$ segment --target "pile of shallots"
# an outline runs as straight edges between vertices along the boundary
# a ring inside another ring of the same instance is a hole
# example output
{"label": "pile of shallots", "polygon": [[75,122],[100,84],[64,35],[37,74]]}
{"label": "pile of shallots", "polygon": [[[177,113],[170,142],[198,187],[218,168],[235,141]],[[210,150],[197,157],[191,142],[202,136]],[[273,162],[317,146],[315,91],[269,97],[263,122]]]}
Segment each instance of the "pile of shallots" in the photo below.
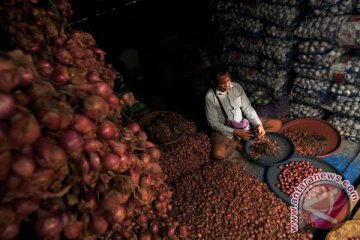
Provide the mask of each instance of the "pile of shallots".
{"label": "pile of shallots", "polygon": [[68,18],[71,14],[71,7],[69,1],[40,1],[35,0],[15,1],[10,0],[1,2],[0,8],[4,14],[0,20],[3,26],[7,26],[10,41],[18,50],[2,54],[0,60],[0,239],[104,239],[139,239],[186,238],[186,228],[169,218],[171,191],[164,182],[166,178],[157,162],[160,157],[160,150],[147,140],[147,136],[136,123],[125,123],[121,117],[122,107],[129,103],[126,98],[120,99],[114,94],[112,88],[117,75],[111,65],[105,63],[105,53],[97,47],[94,38],[88,33],[77,31],[67,31]]}

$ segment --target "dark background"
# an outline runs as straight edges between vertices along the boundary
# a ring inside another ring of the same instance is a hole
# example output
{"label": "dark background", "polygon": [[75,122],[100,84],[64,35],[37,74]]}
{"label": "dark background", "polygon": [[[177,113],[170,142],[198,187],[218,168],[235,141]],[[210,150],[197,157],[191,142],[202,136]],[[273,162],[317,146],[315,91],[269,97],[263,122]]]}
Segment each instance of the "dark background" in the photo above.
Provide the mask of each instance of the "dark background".
{"label": "dark background", "polygon": [[[175,110],[200,123],[205,123],[203,99],[207,86],[207,75],[208,67],[213,62],[217,52],[215,40],[216,39],[214,26],[211,20],[211,12],[209,2],[205,0],[173,0],[169,1],[159,0],[117,1],[105,0],[78,0],[72,2],[74,13],[72,28],[89,32],[95,36],[98,46],[106,52],[107,60],[123,75],[126,88],[134,92],[137,98],[143,101],[151,108],[157,110]],[[129,70],[119,59],[119,54],[125,49],[138,49],[140,68]]]}

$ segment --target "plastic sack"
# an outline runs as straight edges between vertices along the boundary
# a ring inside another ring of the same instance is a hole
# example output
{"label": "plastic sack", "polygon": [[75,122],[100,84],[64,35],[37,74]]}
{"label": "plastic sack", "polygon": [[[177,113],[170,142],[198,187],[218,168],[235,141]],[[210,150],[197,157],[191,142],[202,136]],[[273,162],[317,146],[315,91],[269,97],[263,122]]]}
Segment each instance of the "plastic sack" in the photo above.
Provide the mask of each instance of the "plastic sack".
{"label": "plastic sack", "polygon": [[218,30],[223,33],[226,34],[234,34],[242,32],[246,32],[249,36],[255,36],[259,35],[259,36],[263,34],[264,27],[264,23],[258,19],[256,19],[248,17],[240,16],[241,17],[234,18],[226,21],[222,21],[218,23]]}
{"label": "plastic sack", "polygon": [[242,51],[254,54],[256,55],[259,54],[262,47],[262,38],[250,37],[238,36],[234,44],[235,47]]}
{"label": "plastic sack", "polygon": [[294,33],[296,37],[306,39],[315,39],[329,42],[340,46],[339,41],[340,30],[342,23],[350,19],[351,15],[342,15],[344,16],[321,17],[310,18],[303,21],[298,28],[295,29]]}
{"label": "plastic sack", "polygon": [[262,55],[274,60],[278,62],[279,63],[285,63],[291,61],[294,57],[295,52],[294,47],[296,41],[283,40],[279,39],[271,38],[268,37],[263,40],[261,45],[260,52]]}
{"label": "plastic sack", "polygon": [[260,61],[259,56],[251,54],[239,52],[237,51],[227,51],[222,54],[221,59],[222,62],[227,64],[230,65],[237,65],[241,66],[254,67],[258,66],[258,65]]}
{"label": "plastic sack", "polygon": [[329,91],[331,84],[331,82],[329,81],[324,81],[320,80],[312,79],[297,77],[294,81],[293,85],[304,89],[304,91],[308,91],[306,90],[321,92],[324,94],[325,94]]}
{"label": "plastic sack", "polygon": [[260,2],[258,5],[258,12],[259,16],[268,22],[281,27],[285,27],[286,28],[291,27],[298,23],[300,21],[300,17],[303,11],[302,7],[296,6],[298,7],[279,5],[281,4],[273,4],[265,2]]}
{"label": "plastic sack", "polygon": [[309,5],[311,8],[311,12],[316,16],[327,16],[342,15],[346,14],[351,13],[354,11],[354,0],[338,0],[334,1],[322,0],[309,0]]}
{"label": "plastic sack", "polygon": [[290,104],[290,109],[289,118],[292,119],[308,117],[309,118],[323,118],[325,114],[324,115],[325,111],[324,110],[318,107],[308,105],[291,101]]}
{"label": "plastic sack", "polygon": [[340,57],[347,53],[349,49],[337,46],[332,44],[325,41],[313,40],[303,41],[299,43],[297,48],[298,50],[298,61],[306,63],[314,63],[324,65],[330,64]]}
{"label": "plastic sack", "polygon": [[340,115],[338,114],[334,114],[329,117],[328,122],[330,123],[339,131],[340,135],[347,139],[357,142],[359,142],[360,140],[360,121],[358,118]]}
{"label": "plastic sack", "polygon": [[280,39],[289,40],[293,39],[293,33],[287,29],[282,28],[274,25],[268,25],[265,27],[265,31],[266,35],[267,36]]}

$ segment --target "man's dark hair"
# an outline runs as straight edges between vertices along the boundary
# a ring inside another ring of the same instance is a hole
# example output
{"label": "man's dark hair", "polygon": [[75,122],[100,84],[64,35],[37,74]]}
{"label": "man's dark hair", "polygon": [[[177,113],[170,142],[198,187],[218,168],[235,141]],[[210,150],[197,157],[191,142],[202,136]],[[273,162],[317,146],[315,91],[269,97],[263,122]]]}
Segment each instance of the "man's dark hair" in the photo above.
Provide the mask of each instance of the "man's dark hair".
{"label": "man's dark hair", "polygon": [[210,82],[212,86],[216,86],[217,78],[218,76],[222,76],[229,72],[225,65],[215,65],[217,66],[213,66],[211,70],[211,77]]}

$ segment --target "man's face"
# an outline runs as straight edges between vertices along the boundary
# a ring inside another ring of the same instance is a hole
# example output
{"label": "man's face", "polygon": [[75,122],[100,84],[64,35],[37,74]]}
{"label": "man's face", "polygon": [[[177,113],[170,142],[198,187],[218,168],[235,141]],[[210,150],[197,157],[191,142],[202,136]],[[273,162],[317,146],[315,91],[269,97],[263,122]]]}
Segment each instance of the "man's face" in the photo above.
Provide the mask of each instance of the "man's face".
{"label": "man's face", "polygon": [[230,88],[231,78],[229,73],[227,73],[223,75],[218,75],[217,78],[216,87],[219,91],[223,92],[227,92]]}

